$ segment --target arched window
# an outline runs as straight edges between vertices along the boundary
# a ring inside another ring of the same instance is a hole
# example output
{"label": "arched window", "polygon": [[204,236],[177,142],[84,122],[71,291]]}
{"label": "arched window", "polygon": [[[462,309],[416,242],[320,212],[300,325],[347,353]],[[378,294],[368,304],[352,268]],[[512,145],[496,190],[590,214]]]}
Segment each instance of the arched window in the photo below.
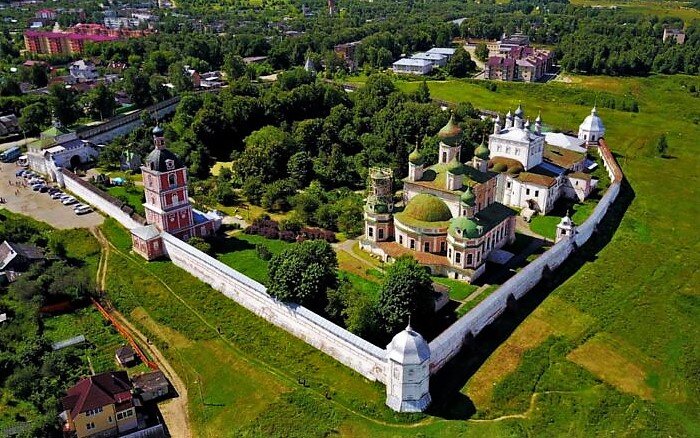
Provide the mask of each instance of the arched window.
{"label": "arched window", "polygon": [[175,174],[169,174],[168,176],[168,180],[169,184],[171,187],[176,185],[176,178]]}
{"label": "arched window", "polygon": [[466,262],[467,266],[468,266],[472,265],[473,261],[473,256],[470,252],[470,254],[467,254],[467,257]]}

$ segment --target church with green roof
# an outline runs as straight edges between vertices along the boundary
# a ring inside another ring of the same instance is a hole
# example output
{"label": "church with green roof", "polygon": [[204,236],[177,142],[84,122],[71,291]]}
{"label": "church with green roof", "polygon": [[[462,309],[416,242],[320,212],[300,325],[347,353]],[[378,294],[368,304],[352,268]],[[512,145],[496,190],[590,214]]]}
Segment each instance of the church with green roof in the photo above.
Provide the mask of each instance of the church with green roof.
{"label": "church with green roof", "polygon": [[448,122],[437,134],[440,141],[437,164],[428,165],[417,147],[408,157],[408,175],[403,181],[403,202],[393,206],[393,192],[387,192],[387,168],[382,172],[370,171],[370,193],[365,208],[365,234],[361,244],[362,248],[390,261],[402,255],[410,254],[422,264],[429,267],[433,274],[471,282],[482,274],[490,254],[515,240],[515,211],[496,202],[497,174],[488,170],[489,150],[483,142],[476,150],[473,157],[464,163],[461,156],[463,133],[453,115]]}

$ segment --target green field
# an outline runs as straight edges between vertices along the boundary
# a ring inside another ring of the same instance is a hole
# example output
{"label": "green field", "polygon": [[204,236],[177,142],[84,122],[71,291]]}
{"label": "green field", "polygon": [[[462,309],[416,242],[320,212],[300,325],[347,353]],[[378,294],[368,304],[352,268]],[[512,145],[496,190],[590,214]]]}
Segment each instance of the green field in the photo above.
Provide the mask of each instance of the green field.
{"label": "green field", "polygon": [[[591,243],[580,249],[544,287],[538,287],[509,319],[503,320],[480,338],[476,348],[455,358],[432,382],[433,408],[424,416],[399,416],[383,407],[384,387],[365,379],[288,334],[259,319],[166,261],[147,263],[128,253],[128,236],[110,221],[104,225],[107,235],[124,251],[109,258],[108,292],[119,309],[133,318],[160,345],[189,386],[191,416],[197,436],[450,436],[585,436],[608,435],[693,436],[700,430],[697,369],[700,345],[698,293],[700,247],[694,225],[700,212],[697,202],[700,101],[687,91],[690,84],[700,85],[699,78],[654,76],[647,78],[573,77],[574,84],[552,83],[543,85],[499,84],[496,93],[470,82],[429,83],[433,97],[454,101],[470,101],[478,107],[505,111],[521,102],[530,116],[541,110],[545,123],[561,129],[575,129],[591,107],[576,102],[582,92],[590,93],[592,101],[597,91],[638,100],[640,113],[599,109],[608,130],[606,137],[628,177],[615,208]],[[233,253],[227,262],[264,280],[261,263],[243,263],[243,251],[255,255],[250,241],[242,251]],[[656,158],[653,145],[661,134],[667,134],[670,159]],[[410,89],[418,84],[399,83],[400,88]]]}
{"label": "green field", "polygon": [[108,188],[107,193],[113,196],[126,201],[140,216],[145,216],[145,209],[143,205],[143,188],[137,186],[130,190],[128,190],[122,186],[113,186]]}
{"label": "green field", "polygon": [[695,19],[700,19],[700,11],[692,7],[690,2],[667,0],[658,0],[654,1],[648,0],[571,0],[572,4],[576,5],[610,7],[615,6],[626,11],[658,16],[661,17],[677,17],[683,19],[687,24]]}

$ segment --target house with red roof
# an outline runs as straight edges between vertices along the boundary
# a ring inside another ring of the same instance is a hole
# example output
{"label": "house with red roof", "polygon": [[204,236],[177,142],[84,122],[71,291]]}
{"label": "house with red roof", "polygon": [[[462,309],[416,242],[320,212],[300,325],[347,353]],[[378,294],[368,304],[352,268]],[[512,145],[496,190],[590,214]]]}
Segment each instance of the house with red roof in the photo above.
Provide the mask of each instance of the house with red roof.
{"label": "house with red roof", "polygon": [[133,387],[125,371],[113,371],[84,378],[67,390],[67,396],[61,400],[64,411],[59,415],[63,421],[63,431],[67,434],[75,434],[78,438],[89,437],[104,437],[117,436],[124,432],[137,429],[138,424],[132,392]]}

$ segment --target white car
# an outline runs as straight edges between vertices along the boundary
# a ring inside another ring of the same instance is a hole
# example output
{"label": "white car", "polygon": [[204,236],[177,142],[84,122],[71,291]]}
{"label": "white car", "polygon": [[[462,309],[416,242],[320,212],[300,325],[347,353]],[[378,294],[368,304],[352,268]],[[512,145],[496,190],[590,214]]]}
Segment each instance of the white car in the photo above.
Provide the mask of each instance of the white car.
{"label": "white car", "polygon": [[51,195],[51,198],[57,200],[65,196],[66,196],[65,193],[59,191]]}
{"label": "white car", "polygon": [[71,205],[77,202],[78,201],[74,198],[68,198],[64,200],[61,202],[65,205]]}
{"label": "white car", "polygon": [[61,195],[58,199],[62,201],[67,199],[71,199],[72,197],[73,196],[64,193],[64,194]]}
{"label": "white car", "polygon": [[87,205],[83,205],[83,206],[74,210],[76,214],[80,215],[89,213],[93,211],[91,207]]}
{"label": "white car", "polygon": [[72,206],[73,209],[76,210],[78,209],[86,206],[86,204],[78,203]]}

